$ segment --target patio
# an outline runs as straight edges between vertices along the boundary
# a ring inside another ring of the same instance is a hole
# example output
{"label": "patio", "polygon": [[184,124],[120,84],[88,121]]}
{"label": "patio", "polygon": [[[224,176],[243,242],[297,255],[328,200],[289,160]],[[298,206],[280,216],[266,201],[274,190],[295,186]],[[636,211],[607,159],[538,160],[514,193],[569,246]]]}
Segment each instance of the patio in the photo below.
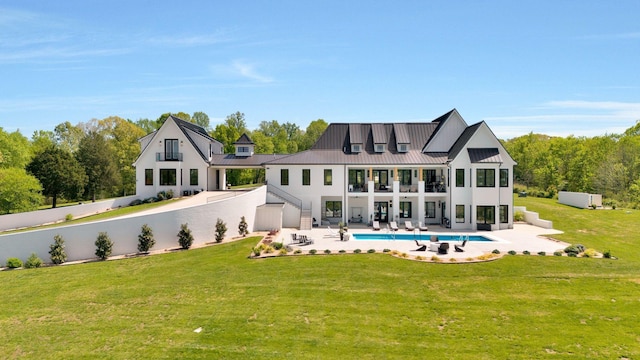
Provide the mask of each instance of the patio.
{"label": "patio", "polygon": [[[439,254],[435,251],[429,251],[429,241],[421,240],[420,242],[427,245],[427,251],[415,251],[418,247],[414,241],[400,240],[354,240],[351,235],[349,241],[341,241],[337,233],[339,229],[335,226],[331,226],[331,232],[326,226],[303,231],[287,228],[283,229],[280,234],[279,240],[295,249],[306,251],[314,249],[320,253],[327,249],[336,252],[343,250],[350,252],[359,248],[363,253],[370,249],[374,249],[379,252],[385,249],[395,250],[413,256],[423,256],[429,258],[435,255],[442,259],[448,259],[452,258],[463,259],[480,256],[496,249],[503,253],[513,250],[520,253],[526,250],[533,254],[543,251],[548,255],[552,255],[554,251],[561,250],[570,245],[543,236],[563,233],[562,231],[542,228],[527,224],[514,224],[514,228],[506,230],[471,232],[461,232],[438,226],[429,226],[429,230],[421,232],[422,235],[481,235],[492,240],[488,242],[468,241],[463,252],[455,252],[453,245],[461,245],[461,241],[449,241],[451,245],[448,254]],[[364,224],[350,224],[347,233],[354,234],[370,233],[383,234],[390,232],[383,225],[380,231],[374,231]],[[306,236],[315,242],[309,245],[296,244],[291,241],[293,233]],[[414,234],[410,231],[406,231],[402,225],[396,234]]]}

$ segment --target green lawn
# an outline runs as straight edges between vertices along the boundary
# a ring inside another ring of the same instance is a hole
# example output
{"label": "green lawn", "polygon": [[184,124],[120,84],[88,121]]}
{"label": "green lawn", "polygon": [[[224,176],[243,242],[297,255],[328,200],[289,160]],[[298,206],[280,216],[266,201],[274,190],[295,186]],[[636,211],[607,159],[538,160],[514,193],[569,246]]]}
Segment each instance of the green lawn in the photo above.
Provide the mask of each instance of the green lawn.
{"label": "green lawn", "polygon": [[640,357],[640,253],[635,245],[640,229],[637,212],[579,210],[561,206],[550,200],[528,198],[517,202],[554,221],[555,227],[566,231],[561,240],[580,243],[601,250],[608,247],[619,260],[528,256],[507,256],[497,261],[472,264],[439,264],[408,261],[381,254],[303,256],[253,260],[246,259],[257,237],[216,246],[149,257],[38,269],[0,272],[3,300],[0,307],[0,358],[10,358],[211,359],[241,358],[338,359],[438,358],[443,359],[619,359]]}

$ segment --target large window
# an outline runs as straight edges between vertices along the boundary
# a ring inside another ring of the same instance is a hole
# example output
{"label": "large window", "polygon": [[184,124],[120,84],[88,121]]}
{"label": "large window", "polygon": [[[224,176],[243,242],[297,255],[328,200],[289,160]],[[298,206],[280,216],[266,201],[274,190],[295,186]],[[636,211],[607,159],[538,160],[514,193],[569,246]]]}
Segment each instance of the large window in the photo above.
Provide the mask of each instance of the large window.
{"label": "large window", "polygon": [[175,186],[176,184],[176,170],[174,169],[160,169],[160,185],[169,186]]}
{"label": "large window", "polygon": [[178,139],[165,139],[165,161],[175,160],[179,160],[179,146]]}
{"label": "large window", "polygon": [[327,218],[331,218],[342,217],[342,201],[326,201],[325,206],[325,215]]}
{"label": "large window", "polygon": [[302,185],[308,186],[309,184],[310,186],[310,169],[302,169]]}
{"label": "large window", "polygon": [[402,185],[411,185],[411,170],[409,169],[400,169],[399,171],[398,169],[399,184]]}
{"label": "large window", "polygon": [[425,218],[435,218],[436,216],[436,203],[434,202],[425,202]]}
{"label": "large window", "polygon": [[365,174],[363,169],[350,169],[349,172],[349,185],[353,185],[354,190],[357,191],[361,191],[364,189],[365,181]]}
{"label": "large window", "polygon": [[507,223],[509,222],[508,213],[509,213],[508,208],[509,208],[508,205],[500,205],[500,223]]}
{"label": "large window", "polygon": [[435,184],[437,179],[436,178],[436,170],[434,169],[427,169],[423,170],[423,178],[425,182],[425,184]]}
{"label": "large window", "polygon": [[465,221],[465,205],[456,205],[456,223],[464,223]]}
{"label": "large window", "polygon": [[456,187],[464,187],[465,185],[465,170],[463,169],[456,169]]}
{"label": "large window", "polygon": [[500,169],[500,187],[508,187],[509,185],[509,170],[507,169]]}
{"label": "large window", "polygon": [[145,185],[153,185],[153,169],[145,169]]}
{"label": "large window", "polygon": [[376,188],[385,189],[388,185],[388,177],[389,175],[387,170],[373,170],[373,177],[374,183],[376,186]]}
{"label": "large window", "polygon": [[287,169],[281,169],[281,179],[280,184],[283,185],[289,185],[289,170]]}
{"label": "large window", "polygon": [[412,216],[411,206],[411,202],[400,202],[399,204],[400,218],[411,218]]}
{"label": "large window", "polygon": [[198,169],[190,169],[190,185],[193,186],[197,186],[198,184]]}
{"label": "large window", "polygon": [[478,224],[495,224],[495,207],[493,206],[477,206],[477,214],[476,219]]}
{"label": "large window", "polygon": [[324,169],[324,185],[327,186],[332,185],[332,169]]}
{"label": "large window", "polygon": [[495,169],[477,169],[477,187],[495,187]]}

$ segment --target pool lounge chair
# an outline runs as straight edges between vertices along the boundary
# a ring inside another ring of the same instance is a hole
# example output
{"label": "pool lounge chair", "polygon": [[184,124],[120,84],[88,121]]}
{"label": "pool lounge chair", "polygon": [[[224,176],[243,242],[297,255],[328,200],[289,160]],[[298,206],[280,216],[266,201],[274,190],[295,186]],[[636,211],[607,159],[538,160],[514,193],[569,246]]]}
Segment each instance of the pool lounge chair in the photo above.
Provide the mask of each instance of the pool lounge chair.
{"label": "pool lounge chair", "polygon": [[332,237],[338,237],[340,236],[338,232],[334,230],[329,226],[327,227],[328,235],[325,236]]}
{"label": "pool lounge chair", "polygon": [[421,243],[414,239],[415,242],[418,247],[415,251],[426,251],[427,247],[427,245]]}
{"label": "pool lounge chair", "polygon": [[380,230],[380,226],[379,221],[373,221],[372,225],[372,229],[375,231],[379,231]]}
{"label": "pool lounge chair", "polygon": [[342,241],[349,241],[351,234],[345,232],[343,235],[343,236],[341,240]]}
{"label": "pool lounge chair", "polygon": [[391,221],[389,224],[391,230],[394,231],[398,231],[398,226],[396,222],[395,221]]}
{"label": "pool lounge chair", "polygon": [[467,242],[467,240],[464,240],[462,244],[463,245],[457,246],[459,245],[454,245],[454,248],[456,252],[464,252],[464,249],[463,249]]}
{"label": "pool lounge chair", "polygon": [[415,229],[414,226],[413,226],[411,221],[405,221],[405,230],[409,231],[413,231]]}
{"label": "pool lounge chair", "polygon": [[445,242],[442,242],[438,248],[438,254],[448,254],[449,248],[449,243]]}
{"label": "pool lounge chair", "polygon": [[428,231],[428,227],[421,222],[419,222],[418,225],[419,230],[422,231]]}

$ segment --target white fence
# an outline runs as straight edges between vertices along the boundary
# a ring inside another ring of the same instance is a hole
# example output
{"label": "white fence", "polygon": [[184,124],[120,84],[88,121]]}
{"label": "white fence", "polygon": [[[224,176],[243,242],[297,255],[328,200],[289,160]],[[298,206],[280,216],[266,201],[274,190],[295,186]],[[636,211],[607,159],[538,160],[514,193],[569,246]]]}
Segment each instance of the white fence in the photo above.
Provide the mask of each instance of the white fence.
{"label": "white fence", "polygon": [[75,218],[82,216],[106,211],[106,210],[128,205],[139,196],[124,197],[93,202],[85,203],[78,205],[68,206],[31,212],[1,215],[0,218],[0,231],[30,227],[43,224],[57,222],[65,219],[68,214],[72,215]]}
{"label": "white fence", "polygon": [[46,262],[50,262],[49,249],[55,235],[61,235],[65,241],[68,262],[95,258],[95,243],[99,232],[106,232],[114,243],[112,256],[136,253],[139,235],[143,224],[148,224],[152,229],[156,243],[153,250],[178,247],[177,236],[181,223],[187,223],[194,237],[194,245],[215,241],[215,224],[218,217],[226,223],[227,229],[226,237],[238,236],[238,225],[243,215],[250,231],[254,230],[256,207],[266,203],[266,186],[233,197],[191,207],[144,215],[112,219],[95,222],[37,230],[4,235],[0,235],[0,266],[5,264],[8,257],[16,257],[25,261],[31,253],[35,253]]}

